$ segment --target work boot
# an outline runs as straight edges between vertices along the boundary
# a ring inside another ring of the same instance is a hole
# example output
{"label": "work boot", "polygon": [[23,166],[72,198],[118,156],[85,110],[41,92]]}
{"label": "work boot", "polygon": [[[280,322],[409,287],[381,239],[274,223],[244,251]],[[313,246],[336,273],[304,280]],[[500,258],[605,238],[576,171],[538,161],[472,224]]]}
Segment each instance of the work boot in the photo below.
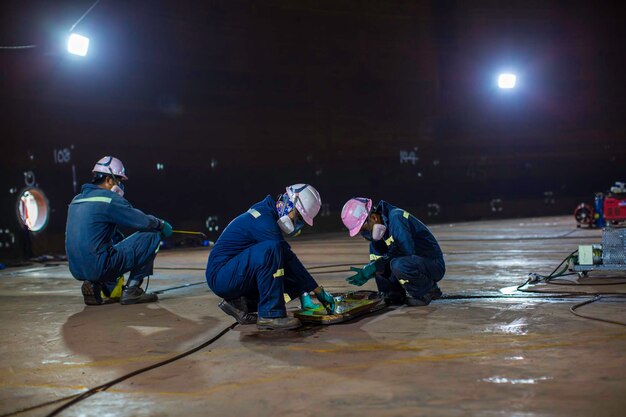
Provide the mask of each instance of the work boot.
{"label": "work boot", "polygon": [[414,297],[407,293],[406,299],[405,301],[406,305],[419,307],[420,306],[427,306],[432,301],[441,298],[442,293],[438,286],[435,284],[433,288],[429,292],[424,295],[420,297]]}
{"label": "work boot", "polygon": [[223,300],[219,303],[218,307],[227,314],[235,318],[239,324],[245,325],[249,324],[253,324],[257,323],[257,315],[247,312],[247,308],[244,296],[236,299],[230,300]]}
{"label": "work boot", "polygon": [[291,317],[271,318],[265,318],[259,317],[257,320],[257,328],[260,330],[288,330],[297,328],[301,326],[301,322],[296,318]]}
{"label": "work boot", "polygon": [[99,305],[103,304],[103,300],[101,295],[102,285],[97,282],[93,282],[85,280],[81,287],[81,291],[84,298],[84,303],[87,305]]}
{"label": "work boot", "polygon": [[387,305],[404,305],[406,296],[404,294],[397,292],[378,292],[378,298],[382,298]]}
{"label": "work boot", "polygon": [[151,293],[145,293],[141,287],[137,286],[131,286],[125,288],[120,299],[120,304],[125,305],[135,304],[142,303],[154,302],[158,300],[158,295]]}
{"label": "work boot", "polygon": [[431,299],[433,300],[440,299],[442,296],[443,295],[441,290],[440,289],[436,283],[435,286],[430,290],[429,294],[431,295]]}

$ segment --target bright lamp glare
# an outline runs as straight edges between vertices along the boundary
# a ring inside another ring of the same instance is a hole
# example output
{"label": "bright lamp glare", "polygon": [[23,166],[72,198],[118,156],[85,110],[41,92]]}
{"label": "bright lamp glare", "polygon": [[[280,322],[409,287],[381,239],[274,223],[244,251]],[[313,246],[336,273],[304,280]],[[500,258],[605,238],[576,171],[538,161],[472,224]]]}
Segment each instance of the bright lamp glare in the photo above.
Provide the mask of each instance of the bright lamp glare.
{"label": "bright lamp glare", "polygon": [[73,32],[68,39],[67,49],[69,53],[81,56],[85,56],[87,53],[89,45],[89,38],[79,35]]}
{"label": "bright lamp glare", "polygon": [[498,84],[499,88],[504,89],[510,89],[515,87],[516,81],[516,75],[514,74],[508,73],[504,73],[499,75],[498,80]]}

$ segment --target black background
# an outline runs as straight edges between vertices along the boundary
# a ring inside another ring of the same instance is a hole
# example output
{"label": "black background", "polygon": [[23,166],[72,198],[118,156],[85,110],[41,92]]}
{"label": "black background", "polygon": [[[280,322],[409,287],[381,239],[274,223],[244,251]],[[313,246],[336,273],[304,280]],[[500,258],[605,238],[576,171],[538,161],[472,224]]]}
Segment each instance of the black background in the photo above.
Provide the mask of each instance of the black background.
{"label": "black background", "polygon": [[[2,1],[0,16],[0,45],[37,44],[36,49],[0,50],[0,228],[20,235],[14,207],[25,184],[24,173],[31,170],[53,209],[47,229],[33,237],[35,254],[62,251],[66,207],[100,157],[111,154],[123,160],[128,172],[127,197],[139,209],[170,221],[177,228],[206,231],[207,216],[218,216],[221,227],[267,194],[278,194],[291,183],[309,182],[319,190],[325,205],[314,230],[342,230],[339,213],[344,202],[355,194],[385,200],[408,210],[428,223],[571,213],[580,201],[592,202],[594,192],[607,190],[615,181],[626,179],[624,15],[611,2],[517,1],[210,1],[102,0],[74,31],[91,38],[89,54],[82,58],[65,53],[65,40],[71,26],[92,3],[88,1]],[[497,73],[508,69],[518,74],[518,87],[511,92],[496,88]],[[55,151],[69,150],[69,161],[55,159]],[[18,244],[0,251],[15,257]],[[79,184],[74,188],[72,164]]]}

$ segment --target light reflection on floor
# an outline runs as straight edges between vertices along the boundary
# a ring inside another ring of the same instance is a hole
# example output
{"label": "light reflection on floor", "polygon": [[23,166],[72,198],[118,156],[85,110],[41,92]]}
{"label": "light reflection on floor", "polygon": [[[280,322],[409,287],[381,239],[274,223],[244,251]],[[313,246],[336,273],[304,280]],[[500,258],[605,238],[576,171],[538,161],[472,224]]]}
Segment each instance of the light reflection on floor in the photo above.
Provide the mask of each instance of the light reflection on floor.
{"label": "light reflection on floor", "polygon": [[498,384],[514,384],[512,385],[521,384],[535,384],[539,381],[554,379],[551,377],[547,377],[545,376],[537,378],[523,378],[517,379],[513,378],[509,378],[498,376],[487,378],[483,378],[482,381],[487,382]]}

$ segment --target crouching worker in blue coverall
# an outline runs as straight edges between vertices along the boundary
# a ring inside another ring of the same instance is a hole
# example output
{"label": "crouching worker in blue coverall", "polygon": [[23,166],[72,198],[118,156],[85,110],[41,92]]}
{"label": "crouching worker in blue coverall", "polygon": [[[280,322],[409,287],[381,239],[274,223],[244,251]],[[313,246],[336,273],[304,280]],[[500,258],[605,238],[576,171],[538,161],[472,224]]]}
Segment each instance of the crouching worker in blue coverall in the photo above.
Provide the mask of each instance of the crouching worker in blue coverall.
{"label": "crouching worker in blue coverall", "polygon": [[344,225],[348,228],[351,237],[359,233],[370,242],[370,263],[363,268],[350,268],[357,273],[346,280],[350,283],[359,287],[374,276],[380,294],[388,304],[416,306],[425,306],[442,295],[437,283],[442,279],[445,273],[445,265],[442,252],[436,239],[424,224],[406,211],[381,200],[376,207],[372,210],[372,200],[365,198],[351,198],[344,206],[341,214]]}
{"label": "crouching worker in blue coverall", "polygon": [[[333,296],[320,287],[292,251],[282,235],[297,236],[305,223],[311,226],[321,207],[321,201],[318,191],[306,184],[291,185],[277,200],[269,196],[254,205],[246,212],[235,218],[226,228],[216,242],[208,258],[206,277],[208,285],[215,294],[225,299],[218,306],[226,313],[232,316],[241,324],[256,324],[260,330],[285,330],[300,327],[300,320],[286,315],[284,293],[288,294],[292,299],[299,297],[303,309],[316,308],[310,297],[310,292],[314,292],[317,298],[328,311],[333,311],[335,306]],[[258,310],[258,317],[252,313]]]}
{"label": "crouching worker in blue coverall", "polygon": [[[82,185],[81,193],[74,197],[69,206],[66,228],[66,252],[71,273],[78,280],[83,281],[81,289],[86,305],[98,305],[119,299],[120,304],[133,304],[157,301],[157,295],[145,293],[141,286],[143,278],[153,274],[153,263],[159,248],[161,237],[170,237],[173,229],[169,223],[135,209],[123,196],[124,192],[121,181],[127,179],[122,162],[117,158],[106,156],[97,162],[93,170],[94,175],[91,183]],[[117,228],[119,226],[140,230],[125,239]],[[127,287],[121,288],[123,273],[130,272]]]}

